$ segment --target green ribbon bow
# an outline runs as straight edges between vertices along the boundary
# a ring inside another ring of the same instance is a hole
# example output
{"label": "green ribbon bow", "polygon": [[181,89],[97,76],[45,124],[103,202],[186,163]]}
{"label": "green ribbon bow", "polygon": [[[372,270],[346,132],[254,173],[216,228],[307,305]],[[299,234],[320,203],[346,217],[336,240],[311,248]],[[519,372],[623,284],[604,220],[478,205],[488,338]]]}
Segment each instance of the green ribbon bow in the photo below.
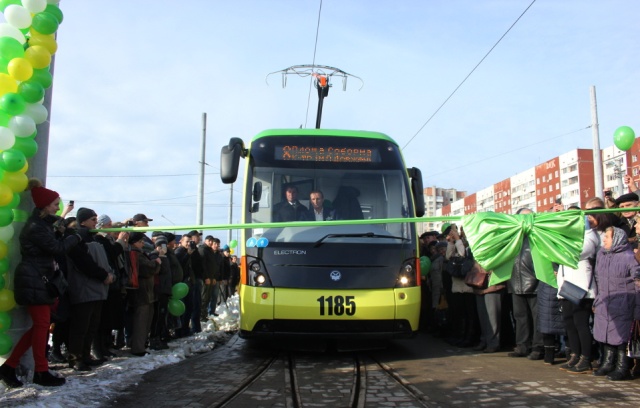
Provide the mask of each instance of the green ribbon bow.
{"label": "green ribbon bow", "polygon": [[501,213],[483,212],[462,217],[464,231],[475,259],[484,269],[493,271],[489,284],[493,285],[510,279],[515,260],[521,250],[524,237],[528,238],[537,279],[557,288],[557,283],[552,264],[555,263],[576,268],[583,246],[585,222],[583,213],[577,211],[565,211],[553,213],[537,213],[510,215]]}

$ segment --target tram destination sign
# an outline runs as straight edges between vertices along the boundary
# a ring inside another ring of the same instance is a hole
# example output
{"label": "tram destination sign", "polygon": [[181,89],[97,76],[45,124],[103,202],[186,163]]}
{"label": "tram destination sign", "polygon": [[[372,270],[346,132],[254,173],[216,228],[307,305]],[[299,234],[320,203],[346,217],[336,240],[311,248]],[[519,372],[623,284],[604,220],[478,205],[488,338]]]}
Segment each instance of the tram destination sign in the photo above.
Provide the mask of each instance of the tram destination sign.
{"label": "tram destination sign", "polygon": [[287,144],[289,145],[275,146],[275,160],[292,161],[332,162],[342,162],[340,163],[351,162],[353,163],[360,162],[364,163],[369,162],[380,162],[381,158],[378,149],[369,147],[365,147],[347,146],[343,147],[321,146],[308,146]]}

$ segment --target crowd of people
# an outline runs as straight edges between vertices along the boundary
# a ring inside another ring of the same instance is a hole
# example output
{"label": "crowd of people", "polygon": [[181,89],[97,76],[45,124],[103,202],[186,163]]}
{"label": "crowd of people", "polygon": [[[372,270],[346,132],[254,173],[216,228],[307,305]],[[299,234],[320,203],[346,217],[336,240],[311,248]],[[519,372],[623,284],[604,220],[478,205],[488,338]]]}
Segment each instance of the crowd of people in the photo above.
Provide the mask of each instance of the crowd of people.
{"label": "crowd of people", "polygon": [[[421,325],[425,330],[456,346],[486,353],[506,351],[509,357],[543,361],[548,365],[554,365],[557,358],[566,358],[560,369],[573,374],[592,374],[616,381],[640,378],[640,360],[627,357],[632,324],[640,319],[640,252],[637,247],[640,234],[640,214],[632,210],[612,213],[595,213],[587,216],[583,247],[577,269],[561,265],[554,265],[559,290],[537,279],[528,238],[524,239],[520,253],[516,256],[511,276],[508,280],[496,285],[478,287],[455,272],[454,265],[460,265],[460,259],[470,260],[467,274],[481,273],[490,278],[492,271],[485,271],[473,258],[463,230],[454,225],[444,224],[442,231],[425,232],[421,236],[421,253],[429,257],[431,266],[427,275],[423,276],[423,303]],[[605,190],[605,200],[593,198],[586,203],[585,209],[624,208],[638,208],[640,191],[627,179],[630,192],[615,198]],[[578,301],[564,298],[560,292],[564,283],[580,288],[584,296]],[[549,211],[565,211],[561,204],[555,204]],[[518,214],[532,213],[530,209],[522,208]],[[565,210],[580,210],[577,206]]]}
{"label": "crowd of people", "polygon": [[[147,349],[157,350],[166,349],[169,339],[192,335],[202,330],[201,323],[216,315],[216,307],[235,293],[239,280],[239,266],[228,245],[221,246],[219,239],[209,235],[201,242],[202,233],[194,230],[179,237],[168,231],[154,231],[149,238],[145,233],[122,230],[114,232],[99,230],[149,226],[150,218],[140,213],[122,222],[113,222],[108,215],[99,215],[92,209],[79,207],[74,216],[68,216],[74,208],[73,203],[67,204],[60,215],[60,195],[33,178],[28,184],[35,207],[19,236],[22,260],[15,270],[14,291],[16,302],[26,307],[33,323],[20,339],[5,362],[0,367],[0,378],[9,388],[23,385],[16,375],[16,368],[22,357],[31,347],[35,363],[33,383],[45,386],[61,386],[66,380],[49,372],[49,362],[66,363],[76,371],[90,371],[116,355],[112,350],[127,348],[132,356],[139,357],[149,354]],[[182,281],[190,289],[184,298],[185,312],[177,317],[168,311],[173,286]]]}

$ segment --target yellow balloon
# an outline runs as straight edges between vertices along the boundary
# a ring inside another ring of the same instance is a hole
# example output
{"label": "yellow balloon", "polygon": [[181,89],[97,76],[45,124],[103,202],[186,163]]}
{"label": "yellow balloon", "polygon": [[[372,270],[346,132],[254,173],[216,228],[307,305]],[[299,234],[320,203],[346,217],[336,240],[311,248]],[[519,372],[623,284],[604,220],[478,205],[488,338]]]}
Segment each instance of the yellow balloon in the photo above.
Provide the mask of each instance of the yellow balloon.
{"label": "yellow balloon", "polygon": [[[10,203],[13,199],[13,192],[11,189],[4,181],[0,183],[0,207],[2,207]],[[5,175],[7,174],[6,172]]]}
{"label": "yellow balloon", "polygon": [[21,81],[25,81],[31,78],[33,74],[33,68],[31,64],[27,59],[23,58],[13,58],[8,65],[8,72],[10,76],[16,80]]}
{"label": "yellow balloon", "polygon": [[24,174],[19,171],[17,172],[5,172],[2,183],[8,187],[12,193],[11,199],[13,199],[13,192],[19,193],[25,191],[28,184],[28,177]]}
{"label": "yellow balloon", "polygon": [[3,95],[7,93],[17,93],[18,88],[18,84],[15,79],[8,75],[4,73],[0,73],[0,95]]}
{"label": "yellow balloon", "polygon": [[46,35],[36,32],[38,31],[33,31],[31,36],[28,42],[31,47],[36,45],[45,47],[49,52],[52,55],[56,53],[58,46],[54,36],[52,35]]}
{"label": "yellow balloon", "polygon": [[41,69],[45,68],[49,66],[51,62],[51,53],[43,46],[39,45],[31,46],[25,50],[25,59],[30,62],[32,67],[36,69]]}
{"label": "yellow balloon", "polygon": [[25,161],[25,164],[23,168],[18,171],[18,173],[22,173],[23,174],[27,172],[29,168],[29,166],[28,161]]}
{"label": "yellow balloon", "polygon": [[6,289],[0,289],[0,311],[4,312],[13,309],[16,305],[13,291]]}
{"label": "yellow balloon", "polygon": [[4,241],[0,240],[0,260],[5,258],[7,256],[8,252],[8,247],[6,243]]}

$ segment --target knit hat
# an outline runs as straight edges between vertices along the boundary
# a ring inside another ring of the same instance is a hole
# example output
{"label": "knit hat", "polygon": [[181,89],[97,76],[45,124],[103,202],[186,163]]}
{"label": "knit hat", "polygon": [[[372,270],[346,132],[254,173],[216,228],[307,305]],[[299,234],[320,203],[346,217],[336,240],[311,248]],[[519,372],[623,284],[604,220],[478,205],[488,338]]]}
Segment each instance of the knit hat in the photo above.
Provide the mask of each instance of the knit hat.
{"label": "knit hat", "polygon": [[101,228],[105,225],[111,223],[112,221],[108,215],[105,214],[98,216],[96,228]]}
{"label": "knit hat", "polygon": [[162,244],[166,245],[169,243],[164,235],[160,235],[155,238],[155,242],[154,243],[156,247],[161,246]]}
{"label": "knit hat", "polygon": [[79,224],[93,217],[97,217],[97,214],[92,210],[91,209],[82,207],[83,208],[78,209],[76,215],[77,220]]}
{"label": "knit hat", "polygon": [[164,234],[168,242],[169,243],[175,240],[176,238],[175,234],[169,233],[168,232]]}
{"label": "knit hat", "polygon": [[129,244],[132,245],[135,243],[144,239],[144,234],[141,232],[132,232],[129,237]]}
{"label": "knit hat", "polygon": [[57,199],[59,195],[56,191],[50,190],[46,188],[42,185],[41,181],[37,179],[30,179],[27,188],[31,190],[32,198],[36,208],[42,209],[46,207]]}

